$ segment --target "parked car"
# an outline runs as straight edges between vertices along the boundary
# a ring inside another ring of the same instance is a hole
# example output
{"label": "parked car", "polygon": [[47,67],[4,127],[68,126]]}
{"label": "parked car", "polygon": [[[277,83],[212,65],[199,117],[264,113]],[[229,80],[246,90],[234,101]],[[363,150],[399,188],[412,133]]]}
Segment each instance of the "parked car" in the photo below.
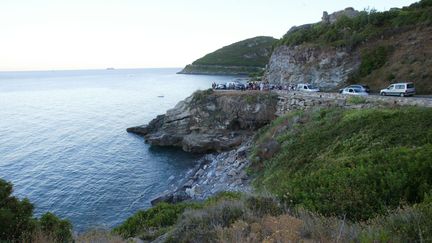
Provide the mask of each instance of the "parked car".
{"label": "parked car", "polygon": [[352,84],[354,85],[350,85],[344,88],[339,90],[340,94],[341,93],[345,90],[344,89],[348,88],[352,88],[363,91],[367,93],[370,93],[370,89],[369,86],[365,85],[357,84]]}
{"label": "parked car", "polygon": [[386,88],[381,90],[380,93],[380,95],[386,96],[387,95],[391,95],[402,96],[400,97],[415,95],[416,91],[416,90],[413,83],[412,82],[408,82],[406,83],[398,83],[392,84]]}
{"label": "parked car", "polygon": [[239,82],[236,82],[235,85],[235,90],[245,90],[246,88],[247,87],[243,84]]}
{"label": "parked car", "polygon": [[369,93],[364,90],[356,88],[348,87],[344,89],[343,89],[341,93],[343,94],[350,95],[365,96],[369,95],[367,94]]}
{"label": "parked car", "polygon": [[217,84],[215,89],[223,90],[226,89],[226,85],[224,84]]}
{"label": "parked car", "polygon": [[227,90],[228,89],[235,89],[236,83],[237,82],[231,82],[233,81],[229,82],[228,81],[225,85]]}
{"label": "parked car", "polygon": [[320,90],[316,87],[312,86],[314,85],[308,84],[298,84],[296,89],[297,91],[314,92],[319,92]]}

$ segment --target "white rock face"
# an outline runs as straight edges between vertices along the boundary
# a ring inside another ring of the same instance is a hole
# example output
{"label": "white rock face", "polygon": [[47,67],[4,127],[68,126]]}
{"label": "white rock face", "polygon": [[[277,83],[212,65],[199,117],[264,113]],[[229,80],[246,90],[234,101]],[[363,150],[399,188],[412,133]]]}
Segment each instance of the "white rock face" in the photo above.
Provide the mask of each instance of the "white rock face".
{"label": "white rock face", "polygon": [[264,79],[272,83],[284,83],[288,84],[309,83],[314,84],[323,89],[332,89],[346,82],[349,76],[359,67],[361,61],[358,52],[348,52],[342,49],[314,47],[303,45],[289,47],[287,46],[279,46],[272,54]]}

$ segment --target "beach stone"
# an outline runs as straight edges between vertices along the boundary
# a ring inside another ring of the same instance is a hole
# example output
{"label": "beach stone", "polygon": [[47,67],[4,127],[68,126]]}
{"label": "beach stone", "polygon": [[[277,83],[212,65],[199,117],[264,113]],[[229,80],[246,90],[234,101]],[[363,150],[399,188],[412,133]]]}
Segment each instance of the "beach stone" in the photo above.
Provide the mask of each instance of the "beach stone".
{"label": "beach stone", "polygon": [[194,180],[190,179],[192,180],[187,181],[183,186],[184,188],[188,188],[189,186],[189,188],[192,187],[192,186],[194,182]]}
{"label": "beach stone", "polygon": [[202,169],[200,169],[196,174],[196,176],[200,177],[201,176],[206,172]]}
{"label": "beach stone", "polygon": [[194,188],[187,188],[185,191],[188,196],[192,198],[196,197],[195,196],[195,192]]}
{"label": "beach stone", "polygon": [[245,172],[244,170],[240,172],[239,177],[241,179],[247,179],[248,177],[246,171]]}
{"label": "beach stone", "polygon": [[235,176],[237,173],[238,172],[234,169],[231,169],[228,173],[229,176]]}

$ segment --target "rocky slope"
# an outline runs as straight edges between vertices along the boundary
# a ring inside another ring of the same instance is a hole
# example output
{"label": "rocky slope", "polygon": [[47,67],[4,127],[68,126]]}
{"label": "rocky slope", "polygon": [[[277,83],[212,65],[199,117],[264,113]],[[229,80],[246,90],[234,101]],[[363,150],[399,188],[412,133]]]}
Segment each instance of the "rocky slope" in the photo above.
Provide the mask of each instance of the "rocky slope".
{"label": "rocky slope", "polygon": [[432,1],[424,0],[410,6],[399,9],[394,8],[387,12],[365,11],[358,12],[351,8],[331,14],[324,13],[321,22],[291,28],[283,38],[279,40],[273,52],[264,76],[264,80],[276,83],[311,83],[325,90],[334,90],[339,87],[352,83],[362,83],[370,86],[373,91],[378,91],[391,83],[411,81],[415,83],[418,93],[427,94],[432,93],[432,86],[430,82],[432,53],[431,37],[432,33]]}
{"label": "rocky slope", "polygon": [[276,38],[260,36],[258,37],[248,39],[226,46],[195,61],[190,65],[188,65],[179,73],[184,74],[204,74],[227,75],[245,75],[256,72],[260,72],[267,64],[271,54],[272,45],[276,42]]}
{"label": "rocky slope", "polygon": [[358,52],[348,52],[341,48],[325,48],[314,46],[300,45],[298,46],[281,46],[275,49],[269,62],[269,66],[264,79],[273,83],[288,83],[292,84],[305,83],[309,83],[314,84],[323,89],[333,89],[342,83],[346,82],[351,74],[358,69],[360,62],[360,56]]}
{"label": "rocky slope", "polygon": [[214,154],[208,154],[199,160],[195,168],[190,171],[186,174],[185,178],[175,184],[172,184],[170,189],[162,193],[151,201],[153,206],[160,202],[176,203],[187,200],[204,200],[221,192],[231,191],[234,192],[242,192],[247,193],[252,191],[250,184],[250,178],[245,171],[250,165],[249,156],[252,144],[252,139],[248,139],[237,149],[225,152]]}
{"label": "rocky slope", "polygon": [[277,95],[271,93],[255,92],[215,92],[209,90],[205,91],[198,91],[191,96],[177,104],[174,108],[159,116],[146,125],[129,128],[126,131],[138,134],[143,135],[148,143],[152,145],[165,146],[177,146],[188,152],[202,153],[214,151],[222,151],[231,149],[239,145],[249,137],[252,132],[269,123],[275,117],[277,101]]}

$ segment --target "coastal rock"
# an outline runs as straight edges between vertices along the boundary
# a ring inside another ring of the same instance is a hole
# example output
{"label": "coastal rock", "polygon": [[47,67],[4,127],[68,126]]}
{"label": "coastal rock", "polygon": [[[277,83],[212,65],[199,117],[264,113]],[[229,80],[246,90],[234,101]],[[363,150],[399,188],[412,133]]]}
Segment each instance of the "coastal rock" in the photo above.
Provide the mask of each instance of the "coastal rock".
{"label": "coastal rock", "polygon": [[161,202],[174,203],[176,203],[181,202],[186,200],[190,200],[192,198],[186,193],[187,192],[182,190],[178,190],[174,192],[170,192],[159,196],[152,200],[151,199],[151,203],[153,206]]}
{"label": "coastal rock", "polygon": [[250,180],[245,169],[250,165],[250,161],[245,158],[238,158],[238,154],[239,150],[244,151],[241,153],[245,153],[245,157],[247,157],[251,147],[251,138],[247,139],[239,149],[228,152],[224,152],[217,154],[208,154],[198,161],[196,167],[187,174],[185,180],[179,183],[178,187],[174,188],[172,192],[163,194],[152,201],[153,204],[164,201],[169,203],[176,202],[183,200],[204,200],[220,192],[227,191],[238,191],[247,193],[251,192]]}
{"label": "coastal rock", "polygon": [[360,55],[357,51],[349,52],[342,48],[328,47],[324,48],[316,46],[300,45],[298,46],[280,46],[275,49],[270,59],[268,67],[265,73],[264,80],[274,83],[282,83],[290,84],[309,83],[313,84],[325,90],[333,89],[346,82],[351,74],[358,69],[361,62]]}
{"label": "coastal rock", "polygon": [[145,139],[149,144],[159,146],[177,146],[188,152],[201,153],[230,150],[238,146],[256,130],[267,124],[274,119],[277,108],[277,95],[273,93],[248,91],[242,92],[235,91],[231,92],[215,91],[208,90],[194,93],[193,95],[178,103],[174,108],[167,111],[166,114],[158,116],[147,125],[128,128],[127,131],[133,133],[144,136]]}

